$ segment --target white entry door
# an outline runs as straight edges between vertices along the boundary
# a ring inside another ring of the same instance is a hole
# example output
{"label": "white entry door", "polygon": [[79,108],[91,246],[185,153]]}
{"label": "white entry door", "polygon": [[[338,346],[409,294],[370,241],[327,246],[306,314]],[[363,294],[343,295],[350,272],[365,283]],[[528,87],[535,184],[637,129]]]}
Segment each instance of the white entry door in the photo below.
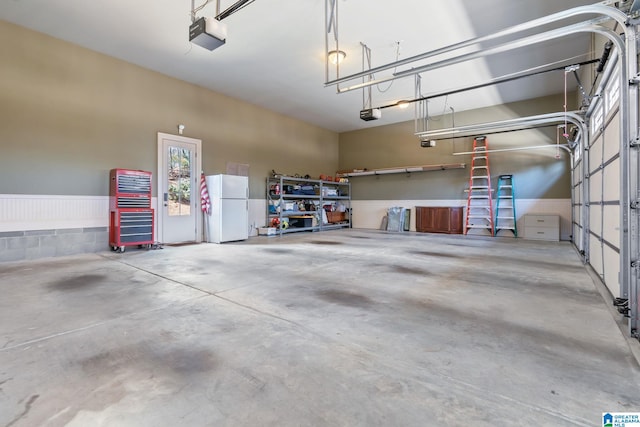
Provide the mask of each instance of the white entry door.
{"label": "white entry door", "polygon": [[201,227],[202,220],[200,206],[199,171],[201,171],[201,141],[196,139],[162,133],[158,133],[158,240],[164,244],[191,242],[200,242],[202,234]]}

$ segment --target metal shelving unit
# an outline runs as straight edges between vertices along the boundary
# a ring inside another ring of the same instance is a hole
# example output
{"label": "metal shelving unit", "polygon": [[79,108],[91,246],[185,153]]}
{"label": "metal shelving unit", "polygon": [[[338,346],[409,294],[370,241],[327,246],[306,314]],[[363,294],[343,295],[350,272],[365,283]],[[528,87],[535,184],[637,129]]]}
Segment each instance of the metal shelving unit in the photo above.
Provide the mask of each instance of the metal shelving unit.
{"label": "metal shelving unit", "polygon": [[[267,178],[266,184],[267,200],[267,214],[266,219],[267,227],[271,226],[272,220],[276,218],[279,224],[287,223],[289,226],[280,226],[276,232],[280,235],[293,232],[310,231],[321,231],[345,228],[351,228],[351,184],[347,182],[338,182],[281,176],[276,178]],[[338,210],[328,211],[324,208],[333,208]],[[344,207],[344,212],[339,211]],[[321,214],[324,209],[325,215]]]}

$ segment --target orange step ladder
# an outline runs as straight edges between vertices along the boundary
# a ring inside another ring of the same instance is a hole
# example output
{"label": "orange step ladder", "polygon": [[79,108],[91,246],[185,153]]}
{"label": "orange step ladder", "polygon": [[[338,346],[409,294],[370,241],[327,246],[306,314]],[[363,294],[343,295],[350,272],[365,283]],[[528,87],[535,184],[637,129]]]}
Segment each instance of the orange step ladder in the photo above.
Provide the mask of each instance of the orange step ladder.
{"label": "orange step ladder", "polygon": [[494,237],[494,222],[492,192],[488,153],[488,142],[486,136],[474,137],[469,183],[468,195],[465,226],[465,234],[468,234],[469,230],[474,229],[486,229]]}

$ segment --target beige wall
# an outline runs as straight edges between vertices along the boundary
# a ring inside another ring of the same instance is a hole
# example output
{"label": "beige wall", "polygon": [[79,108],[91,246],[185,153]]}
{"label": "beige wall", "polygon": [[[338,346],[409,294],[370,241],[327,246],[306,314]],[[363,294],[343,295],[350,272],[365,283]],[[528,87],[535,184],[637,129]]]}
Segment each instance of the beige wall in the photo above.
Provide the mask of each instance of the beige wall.
{"label": "beige wall", "polygon": [[[407,122],[344,133],[340,135],[340,169],[397,167],[449,163],[464,163],[469,167],[471,159],[470,155],[454,156],[453,152],[469,151],[472,147],[472,138],[438,141],[435,148],[421,148],[418,139],[414,135],[414,121]],[[499,174],[514,174],[517,198],[532,199],[546,198],[551,199],[570,198],[570,179],[569,156],[564,150],[560,152],[561,160],[555,160],[555,149],[496,153],[490,154],[490,166],[494,186]],[[466,198],[464,191],[468,186],[469,169],[377,176],[355,177],[351,179],[354,199],[365,200],[457,200]],[[564,103],[563,96],[551,96],[533,100],[474,110],[455,113],[455,125],[464,125],[487,122],[545,113],[561,111]],[[488,136],[489,144],[492,149],[551,144],[556,143],[556,127],[498,134]],[[453,117],[449,114],[429,122],[430,129],[451,127]]]}
{"label": "beige wall", "polygon": [[2,58],[0,69],[0,174],[0,194],[108,195],[108,170],[116,167],[149,170],[157,173],[157,132],[176,133],[179,122],[186,126],[184,136],[203,140],[203,169],[206,174],[223,173],[227,161],[250,164],[251,198],[264,198],[265,177],[273,169],[283,172],[316,175],[336,170],[338,165],[338,135],[334,133],[216,93],[202,88],[8,23],[0,21],[0,51]]}

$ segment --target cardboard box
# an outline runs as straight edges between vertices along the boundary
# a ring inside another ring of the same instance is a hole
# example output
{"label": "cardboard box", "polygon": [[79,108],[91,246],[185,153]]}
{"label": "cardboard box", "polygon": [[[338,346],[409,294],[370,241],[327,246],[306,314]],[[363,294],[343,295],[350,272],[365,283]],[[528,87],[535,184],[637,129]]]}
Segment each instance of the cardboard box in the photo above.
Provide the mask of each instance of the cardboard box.
{"label": "cardboard box", "polygon": [[336,223],[344,221],[346,221],[346,212],[340,212],[334,211],[336,212],[326,212],[327,216],[327,221],[330,223]]}
{"label": "cardboard box", "polygon": [[258,230],[258,234],[260,235],[271,236],[275,236],[276,234],[276,228],[274,227],[259,227]]}

